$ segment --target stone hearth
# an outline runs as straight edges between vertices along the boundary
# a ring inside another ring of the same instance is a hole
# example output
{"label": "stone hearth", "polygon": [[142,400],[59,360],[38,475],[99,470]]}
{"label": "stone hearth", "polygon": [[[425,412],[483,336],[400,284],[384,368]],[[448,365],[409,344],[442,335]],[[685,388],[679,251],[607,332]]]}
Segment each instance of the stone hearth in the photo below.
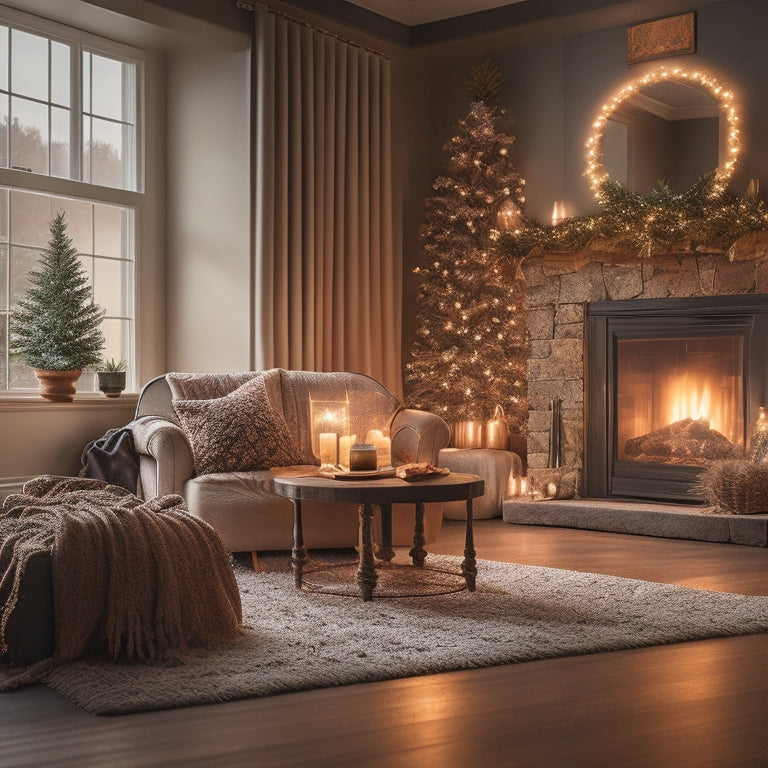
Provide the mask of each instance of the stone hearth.
{"label": "stone hearth", "polygon": [[[760,232],[743,237],[728,250],[692,248],[686,243],[665,253],[642,258],[637,254],[601,241],[578,253],[543,253],[534,251],[526,257],[522,265],[526,281],[527,321],[532,345],[528,367],[528,392],[529,406],[527,463],[529,478],[535,483],[550,482],[552,470],[548,470],[552,398],[561,398],[561,474],[568,478],[568,485],[576,490],[569,495],[581,496],[585,446],[584,425],[585,411],[584,340],[585,307],[588,302],[759,294],[768,293],[768,232]],[[550,502],[533,502],[536,507]]]}
{"label": "stone hearth", "polygon": [[714,514],[711,508],[690,505],[628,502],[593,499],[551,500],[534,502],[509,499],[503,503],[503,520],[509,523],[550,526],[711,542],[728,543],[764,547],[768,546],[768,515],[736,515]]}

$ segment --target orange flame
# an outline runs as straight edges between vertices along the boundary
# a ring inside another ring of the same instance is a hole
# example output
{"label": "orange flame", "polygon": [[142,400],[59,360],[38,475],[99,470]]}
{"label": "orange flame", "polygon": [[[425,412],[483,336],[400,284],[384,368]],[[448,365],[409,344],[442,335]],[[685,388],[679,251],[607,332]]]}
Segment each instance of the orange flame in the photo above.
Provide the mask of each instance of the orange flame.
{"label": "orange flame", "polygon": [[690,377],[686,374],[675,378],[667,389],[665,395],[668,417],[667,422],[671,423],[685,419],[706,419],[711,429],[716,430],[730,439],[734,438],[736,430],[735,415],[733,407],[723,398],[713,397],[712,388],[709,382],[702,378]]}

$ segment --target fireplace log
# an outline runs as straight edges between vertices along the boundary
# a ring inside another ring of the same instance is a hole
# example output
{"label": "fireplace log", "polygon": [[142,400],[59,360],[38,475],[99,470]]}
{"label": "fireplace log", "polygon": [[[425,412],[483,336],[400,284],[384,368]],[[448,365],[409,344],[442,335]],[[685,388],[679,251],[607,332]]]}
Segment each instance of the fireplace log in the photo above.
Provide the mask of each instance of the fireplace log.
{"label": "fireplace log", "polygon": [[627,440],[624,449],[626,458],[632,461],[673,464],[702,465],[714,460],[742,458],[743,454],[742,448],[734,444],[718,431],[711,429],[707,419],[696,419],[686,418],[644,435]]}

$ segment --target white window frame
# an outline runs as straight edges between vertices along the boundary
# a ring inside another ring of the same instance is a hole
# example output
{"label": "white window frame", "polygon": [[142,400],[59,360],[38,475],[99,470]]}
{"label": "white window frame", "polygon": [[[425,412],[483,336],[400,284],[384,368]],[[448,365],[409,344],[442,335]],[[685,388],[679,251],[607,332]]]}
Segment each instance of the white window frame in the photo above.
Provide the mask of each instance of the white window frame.
{"label": "white window frame", "polygon": [[[142,223],[145,200],[146,159],[145,144],[146,131],[144,110],[145,102],[145,72],[146,52],[131,46],[102,38],[75,28],[0,5],[0,23],[29,33],[46,37],[72,46],[70,69],[71,84],[70,123],[70,179],[0,167],[0,186],[59,197],[131,208],[134,212],[134,231],[128,235],[134,239],[132,295],[127,298],[133,310],[133,337],[131,341],[127,391],[135,391],[139,381],[139,352],[138,348],[139,310],[138,292],[140,251],[142,242]],[[131,190],[92,184],[81,181],[82,169],[82,54],[84,50],[99,55],[132,61],[136,66],[136,190]],[[12,399],[30,397],[30,390],[11,390],[0,388],[0,399]],[[78,393],[78,399],[93,397],[103,399],[103,395],[97,391]]]}

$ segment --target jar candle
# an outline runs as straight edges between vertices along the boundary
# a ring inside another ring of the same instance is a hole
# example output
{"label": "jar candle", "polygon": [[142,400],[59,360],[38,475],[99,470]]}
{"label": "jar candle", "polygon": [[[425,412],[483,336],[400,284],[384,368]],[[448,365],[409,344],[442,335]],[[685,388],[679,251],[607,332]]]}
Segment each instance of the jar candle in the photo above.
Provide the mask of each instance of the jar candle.
{"label": "jar candle", "polygon": [[335,465],[337,462],[337,433],[321,433],[319,436],[320,460],[322,465]]}
{"label": "jar candle", "polygon": [[377,464],[378,468],[387,467],[391,466],[391,445],[390,438],[384,435],[383,430],[368,430],[366,437],[366,444],[371,444],[376,448],[377,456]]}
{"label": "jar candle", "polygon": [[377,467],[377,453],[376,448],[373,444],[363,443],[359,443],[351,446],[350,451],[350,462],[349,466],[351,471],[376,471]]}

